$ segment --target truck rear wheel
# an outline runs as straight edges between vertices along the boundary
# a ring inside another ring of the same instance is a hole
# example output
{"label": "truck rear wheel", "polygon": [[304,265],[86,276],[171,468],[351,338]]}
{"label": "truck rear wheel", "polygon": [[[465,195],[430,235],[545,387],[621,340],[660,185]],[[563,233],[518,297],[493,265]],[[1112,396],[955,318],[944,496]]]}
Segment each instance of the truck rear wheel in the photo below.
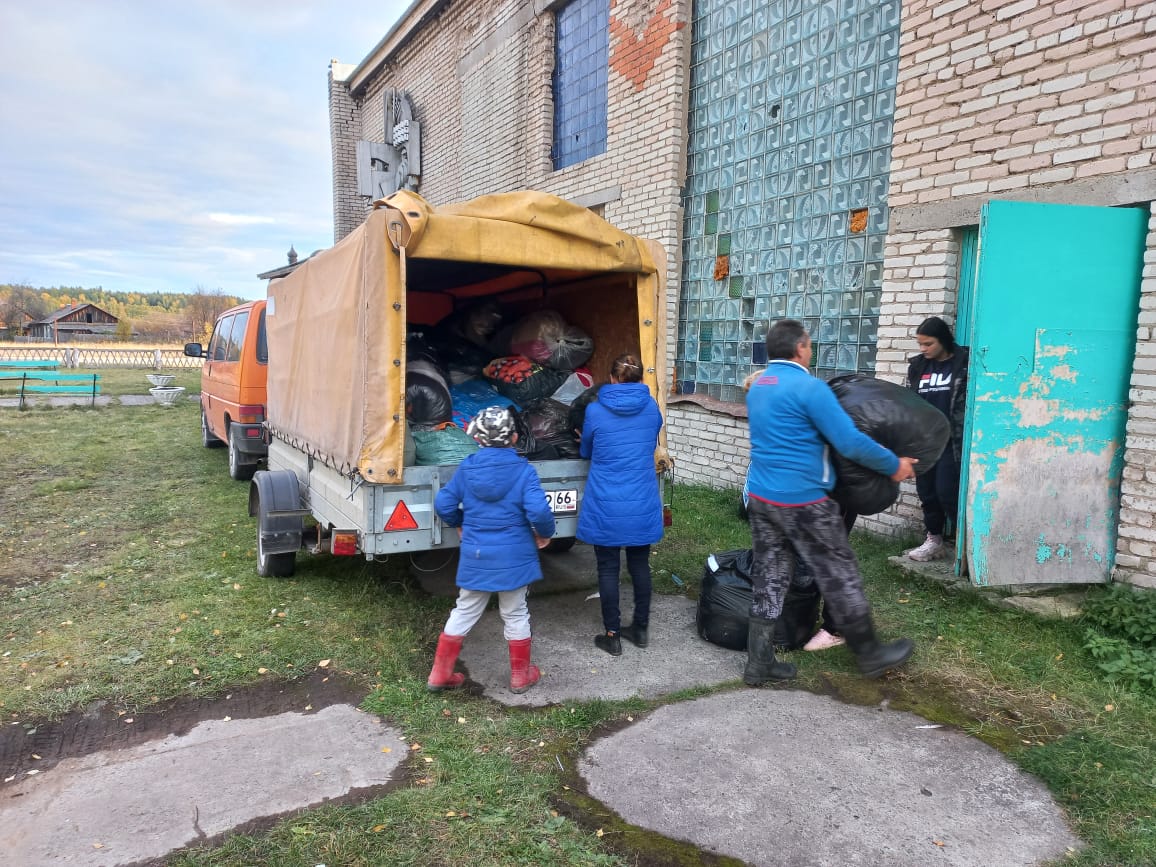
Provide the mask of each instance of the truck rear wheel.
{"label": "truck rear wheel", "polygon": [[[249,514],[257,519],[257,574],[263,577],[285,578],[294,575],[296,551],[300,548],[303,523],[300,513],[292,514],[301,507],[297,477],[290,471],[263,471],[255,473],[249,492]],[[271,542],[276,550],[268,550],[267,545]]]}
{"label": "truck rear wheel", "polygon": [[557,538],[552,538],[549,543],[543,550],[546,554],[558,554],[570,551],[573,547],[576,541],[575,537],[559,537]]}
{"label": "truck rear wheel", "polygon": [[258,525],[257,538],[257,572],[260,577],[291,577],[295,571],[295,553],[269,553],[265,551],[259,526]]}

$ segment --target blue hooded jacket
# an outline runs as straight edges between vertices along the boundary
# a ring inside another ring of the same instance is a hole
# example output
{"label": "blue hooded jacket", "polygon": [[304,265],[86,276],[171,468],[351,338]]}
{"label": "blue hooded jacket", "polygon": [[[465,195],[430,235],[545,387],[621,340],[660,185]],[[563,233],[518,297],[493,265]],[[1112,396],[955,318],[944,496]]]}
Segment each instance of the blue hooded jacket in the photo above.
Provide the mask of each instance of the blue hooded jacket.
{"label": "blue hooded jacket", "polygon": [[899,457],[859,430],[826,383],[816,378],[795,361],[781,359],[772,361],[751,387],[747,395],[751,458],[747,482],[750,496],[778,505],[789,506],[805,505],[825,499],[837,481],[829,452],[831,447],[848,459],[890,477],[899,469]]}
{"label": "blue hooded jacket", "polygon": [[518,589],[542,578],[538,551],[532,532],[547,539],[555,532],[555,521],[535,470],[513,448],[487,447],[463,459],[448,484],[438,491],[435,502],[436,513],[448,527],[462,527],[459,564],[456,582],[461,589],[496,592]]}
{"label": "blue hooded jacket", "polygon": [[644,383],[609,383],[600,388],[597,400],[587,406],[581,438],[580,454],[591,461],[577,526],[577,538],[589,544],[607,546],[637,546],[653,544],[661,540],[663,533],[662,505],[654,458],[663,421],[658,406]]}

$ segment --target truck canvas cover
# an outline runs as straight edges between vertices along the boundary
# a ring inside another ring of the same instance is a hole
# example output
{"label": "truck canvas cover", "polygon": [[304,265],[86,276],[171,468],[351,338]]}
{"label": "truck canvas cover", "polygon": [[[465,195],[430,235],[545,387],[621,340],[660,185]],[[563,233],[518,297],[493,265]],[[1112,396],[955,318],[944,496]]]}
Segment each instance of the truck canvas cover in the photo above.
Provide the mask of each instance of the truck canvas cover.
{"label": "truck canvas cover", "polygon": [[486,196],[461,204],[433,208],[416,193],[400,192],[377,202],[364,223],[335,246],[312,256],[289,275],[269,282],[267,316],[269,349],[268,418],[273,434],[344,473],[385,484],[403,482],[405,357],[407,321],[431,324],[460,304],[481,297],[547,297],[553,287],[583,285],[608,280],[634,295],[628,306],[651,328],[631,335],[640,347],[648,385],[660,403],[663,301],[663,275],[654,264],[662,247],[622,232],[587,209],[542,192],[515,192]]}

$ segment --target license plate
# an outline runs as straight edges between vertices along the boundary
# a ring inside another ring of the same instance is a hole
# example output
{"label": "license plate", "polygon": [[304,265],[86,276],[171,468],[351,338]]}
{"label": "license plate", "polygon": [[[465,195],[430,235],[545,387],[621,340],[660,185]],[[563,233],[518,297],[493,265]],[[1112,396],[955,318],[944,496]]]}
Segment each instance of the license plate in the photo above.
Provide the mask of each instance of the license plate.
{"label": "license plate", "polygon": [[577,510],[578,506],[578,493],[576,489],[568,489],[566,490],[549,490],[545,491],[546,497],[552,512],[557,513],[573,512]]}

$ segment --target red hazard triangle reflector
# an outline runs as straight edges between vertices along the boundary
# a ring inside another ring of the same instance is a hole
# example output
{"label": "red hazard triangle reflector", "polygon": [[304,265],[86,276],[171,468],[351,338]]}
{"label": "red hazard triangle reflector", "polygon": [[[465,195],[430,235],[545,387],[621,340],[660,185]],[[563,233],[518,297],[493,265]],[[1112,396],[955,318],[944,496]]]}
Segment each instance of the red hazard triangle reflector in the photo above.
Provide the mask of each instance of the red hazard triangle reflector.
{"label": "red hazard triangle reflector", "polygon": [[404,501],[399,501],[395,507],[391,515],[387,521],[384,529],[388,531],[409,530],[413,530],[418,529],[418,525]]}

